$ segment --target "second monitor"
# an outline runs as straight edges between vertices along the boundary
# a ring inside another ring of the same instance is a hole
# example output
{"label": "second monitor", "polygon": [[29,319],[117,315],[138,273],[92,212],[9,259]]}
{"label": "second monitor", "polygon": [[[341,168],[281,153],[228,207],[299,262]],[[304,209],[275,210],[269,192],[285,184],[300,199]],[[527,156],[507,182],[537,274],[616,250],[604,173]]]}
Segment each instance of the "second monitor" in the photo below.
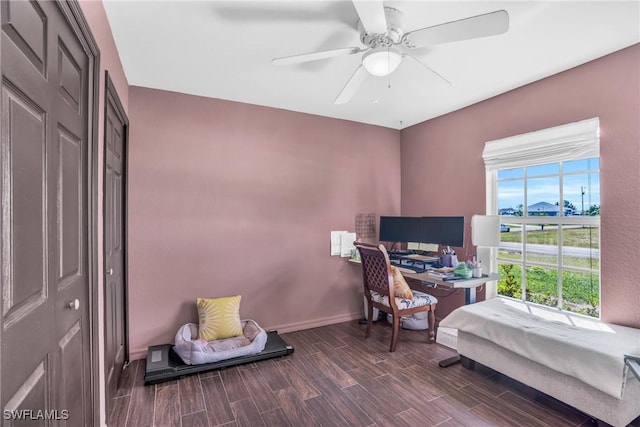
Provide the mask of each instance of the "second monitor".
{"label": "second monitor", "polygon": [[464,243],[464,217],[460,216],[445,216],[437,217],[422,217],[421,225],[422,229],[422,238],[421,242],[430,243],[436,243],[440,245],[447,246],[462,247]]}
{"label": "second monitor", "polygon": [[380,233],[379,240],[389,242],[414,242],[431,243],[448,246],[462,247],[464,242],[464,216],[405,217],[401,216],[380,216]]}

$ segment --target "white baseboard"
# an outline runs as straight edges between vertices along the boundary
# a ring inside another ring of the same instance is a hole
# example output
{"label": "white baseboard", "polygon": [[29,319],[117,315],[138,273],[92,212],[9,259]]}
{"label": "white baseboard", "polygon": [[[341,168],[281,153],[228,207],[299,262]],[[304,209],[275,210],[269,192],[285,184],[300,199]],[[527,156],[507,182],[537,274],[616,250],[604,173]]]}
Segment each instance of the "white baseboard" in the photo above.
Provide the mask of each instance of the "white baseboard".
{"label": "white baseboard", "polygon": [[275,330],[279,333],[285,333],[309,329],[324,326],[355,320],[363,318],[363,313],[359,310],[358,312],[323,318],[299,322],[295,322],[286,324],[282,324],[264,328],[268,330]]}
{"label": "white baseboard", "polygon": [[[335,316],[299,322],[295,322],[291,323],[272,326],[266,326],[260,325],[266,330],[275,330],[279,333],[285,333],[308,329],[339,323],[360,319],[361,319],[363,315],[359,310],[358,312]],[[130,360],[134,360],[145,359],[147,355],[147,349],[135,349],[130,352]]]}

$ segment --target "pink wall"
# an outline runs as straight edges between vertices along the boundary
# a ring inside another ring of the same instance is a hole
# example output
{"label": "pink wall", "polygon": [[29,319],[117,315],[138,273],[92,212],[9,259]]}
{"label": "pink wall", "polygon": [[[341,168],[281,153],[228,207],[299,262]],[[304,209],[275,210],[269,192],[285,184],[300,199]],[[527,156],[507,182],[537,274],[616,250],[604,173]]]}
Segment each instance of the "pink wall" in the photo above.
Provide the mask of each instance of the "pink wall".
{"label": "pink wall", "polygon": [[287,331],[362,317],[361,269],[344,258],[329,256],[330,230],[354,230],[355,213],[400,214],[400,131],[390,129],[264,107],[137,87],[130,87],[129,257],[130,339],[132,357],[141,357],[149,345],[171,342],[180,325],[197,319],[195,298],[242,294],[241,317],[254,319],[264,327]]}
{"label": "pink wall", "polygon": [[[640,45],[636,45],[589,63],[452,113],[402,130],[402,214],[464,215],[468,224],[472,214],[485,214],[485,170],[481,155],[484,142],[598,116],[601,128],[601,287],[601,314],[604,321],[640,327],[640,294],[638,284],[638,262],[640,256],[640,104]],[[462,302],[464,297],[458,295],[448,299],[442,299],[437,312],[440,319]]]}

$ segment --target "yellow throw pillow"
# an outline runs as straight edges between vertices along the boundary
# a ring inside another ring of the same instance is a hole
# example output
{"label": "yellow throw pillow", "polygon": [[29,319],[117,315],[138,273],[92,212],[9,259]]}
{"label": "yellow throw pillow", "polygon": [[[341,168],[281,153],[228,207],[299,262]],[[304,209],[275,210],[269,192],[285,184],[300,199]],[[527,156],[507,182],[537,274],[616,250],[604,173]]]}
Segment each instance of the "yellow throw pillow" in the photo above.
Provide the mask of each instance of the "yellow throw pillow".
{"label": "yellow throw pillow", "polygon": [[395,266],[391,266],[390,269],[392,273],[394,284],[394,293],[396,297],[400,298],[409,299],[413,299],[413,294],[402,274]]}
{"label": "yellow throw pillow", "polygon": [[239,313],[241,295],[230,297],[226,297],[210,299],[200,298],[197,299],[197,305],[199,317],[199,334],[198,338],[208,341],[212,341],[218,339],[222,339],[244,335],[243,334]]}

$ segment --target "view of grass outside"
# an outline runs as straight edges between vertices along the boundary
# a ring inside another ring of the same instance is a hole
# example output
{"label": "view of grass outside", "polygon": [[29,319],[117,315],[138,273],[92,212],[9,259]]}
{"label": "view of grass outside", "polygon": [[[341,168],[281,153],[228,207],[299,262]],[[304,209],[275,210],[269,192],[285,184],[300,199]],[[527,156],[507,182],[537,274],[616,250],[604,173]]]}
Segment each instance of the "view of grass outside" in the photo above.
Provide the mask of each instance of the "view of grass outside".
{"label": "view of grass outside", "polygon": [[[599,228],[591,228],[577,227],[575,228],[567,228],[563,229],[563,243],[565,246],[580,247],[599,247],[599,234],[592,233],[599,233]],[[528,243],[543,243],[557,238],[557,227],[550,230],[548,225],[546,231],[538,226],[539,232],[533,233],[529,232],[527,239]],[[501,241],[506,242],[522,242],[521,233],[515,232],[513,233],[503,233],[501,236]],[[510,231],[518,231],[522,229],[518,226],[512,226]]]}
{"label": "view of grass outside", "polygon": [[[549,255],[527,251],[527,267],[525,272],[526,284],[525,292],[527,301],[555,307],[558,303],[558,293],[557,242],[558,231],[556,226],[536,227],[529,226],[527,230],[527,243],[532,245],[556,242],[550,249],[556,253]],[[562,309],[595,317],[599,317],[599,259],[594,257],[564,255],[562,261]],[[504,277],[498,283],[498,294],[522,299],[522,251],[500,249],[499,254],[499,273]],[[597,250],[599,239],[599,227],[584,227],[568,228],[564,227],[563,232],[563,247],[568,248],[581,248]],[[506,242],[522,243],[522,227],[510,225],[510,232],[501,234],[501,241]]]}

